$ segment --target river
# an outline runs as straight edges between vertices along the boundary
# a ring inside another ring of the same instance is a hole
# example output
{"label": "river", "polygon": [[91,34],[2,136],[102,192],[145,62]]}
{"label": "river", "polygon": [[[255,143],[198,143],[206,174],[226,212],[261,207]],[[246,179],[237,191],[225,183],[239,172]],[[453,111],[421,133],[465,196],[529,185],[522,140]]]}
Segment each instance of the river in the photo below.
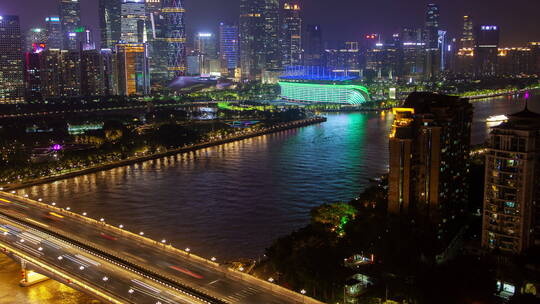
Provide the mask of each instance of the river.
{"label": "river", "polygon": [[[98,219],[102,217],[111,224],[122,224],[129,230],[136,232],[144,231],[147,236],[160,240],[164,238],[179,248],[189,247],[193,252],[207,257],[216,256],[221,261],[242,258],[256,258],[261,256],[273,240],[305,225],[308,221],[310,208],[326,202],[347,201],[359,194],[368,184],[369,179],[386,173],[388,163],[387,140],[393,116],[387,113],[363,113],[329,114],[327,123],[272,134],[180,155],[160,159],[20,190],[18,194],[28,194],[33,198],[42,198],[46,202],[52,202]],[[516,112],[524,107],[523,95],[474,101],[475,112],[472,134],[473,144],[483,143],[489,131],[484,120],[489,116]],[[540,94],[529,97],[529,108],[540,112]]]}

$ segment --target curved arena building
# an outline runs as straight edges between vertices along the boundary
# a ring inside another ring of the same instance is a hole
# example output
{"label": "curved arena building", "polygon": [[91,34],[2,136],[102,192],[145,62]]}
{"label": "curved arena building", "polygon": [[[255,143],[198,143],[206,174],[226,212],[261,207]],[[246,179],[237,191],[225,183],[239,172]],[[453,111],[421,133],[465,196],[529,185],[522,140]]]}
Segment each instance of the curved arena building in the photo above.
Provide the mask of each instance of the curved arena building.
{"label": "curved arena building", "polygon": [[322,68],[306,67],[292,67],[286,71],[285,75],[281,77],[279,83],[281,90],[281,98],[287,101],[312,104],[315,103],[328,103],[339,104],[358,105],[370,101],[369,91],[366,87],[356,84],[358,77],[352,77],[348,75],[341,75],[326,70]]}
{"label": "curved arena building", "polygon": [[343,104],[358,105],[366,102],[370,100],[368,89],[365,87],[357,85],[334,83],[328,84],[324,83],[302,82],[290,82],[280,81],[279,84],[281,88],[281,97],[286,100],[289,101],[305,103],[330,103]]}

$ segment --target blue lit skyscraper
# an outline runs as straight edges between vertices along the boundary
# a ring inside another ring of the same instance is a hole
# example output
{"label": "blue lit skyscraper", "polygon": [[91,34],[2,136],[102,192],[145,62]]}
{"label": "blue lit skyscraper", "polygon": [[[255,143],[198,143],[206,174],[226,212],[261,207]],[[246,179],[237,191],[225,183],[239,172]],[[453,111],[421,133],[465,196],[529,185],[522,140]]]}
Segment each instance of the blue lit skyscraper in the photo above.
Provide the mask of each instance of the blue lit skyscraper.
{"label": "blue lit skyscraper", "polygon": [[171,80],[175,77],[184,75],[186,71],[186,50],[185,46],[186,42],[185,17],[185,11],[182,0],[164,0],[161,12],[163,36],[164,34],[164,40],[167,44],[163,51],[164,51],[168,61],[168,67],[167,67],[169,79]]}
{"label": "blue lit skyscraper", "polygon": [[221,59],[227,61],[227,68],[232,71],[238,67],[239,53],[239,39],[238,26],[234,25],[228,25],[220,22],[219,34],[220,32],[220,53]]}

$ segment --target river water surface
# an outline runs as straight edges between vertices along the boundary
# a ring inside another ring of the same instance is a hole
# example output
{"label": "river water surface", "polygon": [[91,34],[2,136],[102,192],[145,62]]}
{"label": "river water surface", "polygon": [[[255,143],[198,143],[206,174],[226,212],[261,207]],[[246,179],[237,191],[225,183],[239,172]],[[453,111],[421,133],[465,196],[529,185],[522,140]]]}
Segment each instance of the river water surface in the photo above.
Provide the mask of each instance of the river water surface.
{"label": "river water surface", "polygon": [[[133,232],[143,231],[155,239],[166,239],[179,248],[189,247],[194,252],[206,257],[215,256],[221,261],[245,257],[254,258],[260,257],[275,238],[302,227],[308,222],[310,209],[324,202],[347,201],[359,194],[367,186],[369,179],[386,173],[388,160],[387,139],[393,117],[388,113],[349,113],[345,114],[329,114],[326,123],[263,136],[185,154],[142,163],[20,190],[19,194],[28,194],[34,198],[41,198],[80,213],[87,212],[93,218],[104,218],[111,224],[122,224]],[[475,112],[472,135],[473,144],[483,143],[489,131],[484,120],[490,116],[515,112],[524,108],[524,99],[520,96],[498,98],[474,102]],[[26,296],[28,292],[15,292],[17,286],[5,290],[7,282],[1,281],[0,295],[13,293],[19,303],[83,303],[87,297],[68,294],[66,299],[35,302]],[[529,108],[540,112],[540,95],[529,97]],[[10,264],[2,257],[0,262]]]}

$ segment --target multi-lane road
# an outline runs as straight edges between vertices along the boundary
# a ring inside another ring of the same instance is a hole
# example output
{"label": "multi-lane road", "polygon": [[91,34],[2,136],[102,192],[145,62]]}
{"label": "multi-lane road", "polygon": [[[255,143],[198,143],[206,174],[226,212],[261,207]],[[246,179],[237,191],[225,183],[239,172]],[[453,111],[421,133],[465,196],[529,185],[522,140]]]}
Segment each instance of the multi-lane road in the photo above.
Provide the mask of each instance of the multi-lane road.
{"label": "multi-lane road", "polygon": [[205,262],[189,253],[179,254],[164,242],[142,241],[141,238],[121,229],[112,229],[107,225],[91,224],[76,216],[70,216],[71,212],[50,208],[44,208],[30,201],[0,192],[0,222],[4,235],[0,235],[0,242],[5,242],[39,258],[77,275],[82,279],[99,287],[103,287],[105,291],[136,303],[202,303],[206,301],[216,303],[260,304],[317,303],[314,299],[302,296],[293,296],[277,286],[273,289],[254,280],[239,276],[223,267],[210,262]]}
{"label": "multi-lane road", "polygon": [[79,247],[22,224],[0,215],[0,241],[11,247],[15,254],[22,253],[30,259],[34,258],[68,274],[72,280],[64,280],[65,285],[83,283],[78,288],[93,290],[93,294],[106,300],[117,299],[121,302],[153,304],[160,303],[167,304],[182,303],[194,303],[198,304],[209,303],[203,299],[198,299],[176,288],[162,284],[144,275],[131,271],[112,261],[89,252]]}

